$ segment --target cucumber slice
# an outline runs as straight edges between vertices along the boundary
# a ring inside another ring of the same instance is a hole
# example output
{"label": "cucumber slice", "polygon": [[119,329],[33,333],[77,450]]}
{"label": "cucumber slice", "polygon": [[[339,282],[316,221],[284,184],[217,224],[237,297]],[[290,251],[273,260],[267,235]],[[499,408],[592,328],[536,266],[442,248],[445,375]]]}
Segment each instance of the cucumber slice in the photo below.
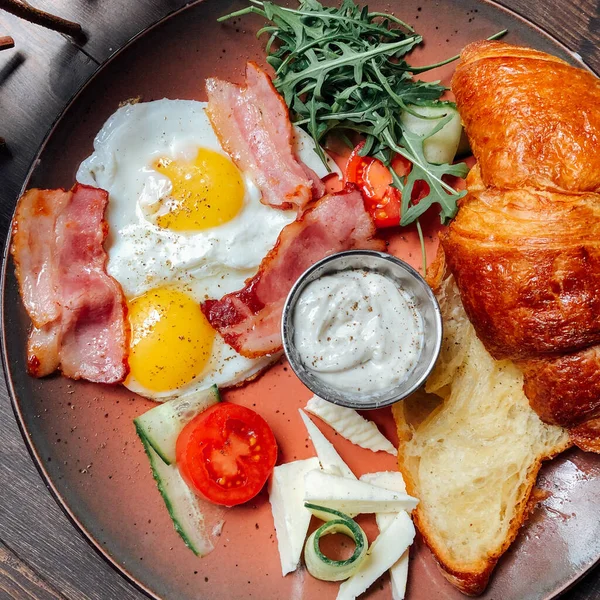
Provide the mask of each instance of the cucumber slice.
{"label": "cucumber slice", "polygon": [[449,102],[440,102],[422,106],[409,106],[411,111],[426,118],[420,118],[406,111],[402,112],[400,116],[401,121],[408,130],[418,135],[427,136],[439,125],[441,120],[450,115],[450,120],[438,131],[423,141],[424,155],[428,162],[435,164],[452,163],[456,155],[461,138],[462,128],[460,116],[454,104]]}
{"label": "cucumber slice", "polygon": [[[309,503],[305,503],[305,507],[317,517],[326,521],[323,525],[316,530],[307,540],[305,548],[305,559],[306,567],[313,577],[326,581],[340,581],[346,579],[358,570],[367,553],[368,541],[362,528],[352,519],[347,515],[338,511]],[[352,556],[344,560],[333,560],[322,553],[319,544],[321,537],[333,533],[341,533],[353,539],[356,546]]]}
{"label": "cucumber slice", "polygon": [[204,519],[196,498],[179,474],[177,467],[166,464],[155,451],[136,422],[136,429],[150,462],[154,479],[165,503],[175,529],[188,547],[199,557],[205,556],[212,551],[214,547],[204,528]]}
{"label": "cucumber slice", "polygon": [[469,140],[465,130],[463,128],[459,142],[455,158],[468,156],[472,154],[472,150],[471,149]]}
{"label": "cucumber slice", "polygon": [[207,389],[197,391],[161,404],[151,409],[134,420],[137,429],[149,443],[167,466],[176,462],[176,443],[178,435],[187,423],[204,410],[220,401],[218,386],[214,385]]}

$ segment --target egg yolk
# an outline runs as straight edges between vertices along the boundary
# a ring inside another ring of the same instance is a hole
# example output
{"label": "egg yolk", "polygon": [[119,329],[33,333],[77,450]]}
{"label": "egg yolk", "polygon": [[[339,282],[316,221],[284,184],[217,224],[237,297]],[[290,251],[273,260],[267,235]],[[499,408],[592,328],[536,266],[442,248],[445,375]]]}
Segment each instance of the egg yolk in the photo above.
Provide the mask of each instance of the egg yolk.
{"label": "egg yolk", "polygon": [[198,303],[186,294],[171,288],[158,288],[138,297],[129,303],[129,320],[131,328],[131,336],[129,360],[130,376],[147,389],[157,392],[174,390],[192,382],[204,369],[211,355],[215,333],[202,312]]}
{"label": "egg yolk", "polygon": [[244,197],[244,186],[240,172],[230,159],[212,150],[200,149],[195,159],[190,162],[161,158],[154,163],[154,169],[169,178],[173,187],[166,204],[168,212],[157,217],[156,223],[161,227],[177,231],[202,230],[220,225],[233,219],[242,208]]}

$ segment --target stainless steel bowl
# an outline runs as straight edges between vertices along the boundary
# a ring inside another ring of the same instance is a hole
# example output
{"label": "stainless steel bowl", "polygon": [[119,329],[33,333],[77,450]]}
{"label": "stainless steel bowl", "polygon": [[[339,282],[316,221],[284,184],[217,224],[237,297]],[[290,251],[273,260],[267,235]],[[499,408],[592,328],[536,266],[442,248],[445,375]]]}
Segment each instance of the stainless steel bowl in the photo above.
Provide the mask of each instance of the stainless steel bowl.
{"label": "stainless steel bowl", "polygon": [[[389,405],[406,397],[415,391],[422,385],[434,366],[440,351],[442,339],[442,320],[439,305],[432,290],[419,273],[406,263],[389,254],[373,251],[354,250],[334,254],[316,263],[303,273],[292,288],[285,302],[282,319],[282,335],[284,351],[294,372],[307,387],[321,398],[336,404],[356,409],[373,409]],[[379,273],[396,282],[398,286],[411,296],[422,318],[424,337],[424,341],[419,359],[414,369],[396,386],[370,393],[341,391],[327,384],[305,367],[295,346],[294,313],[298,299],[307,285],[320,277],[334,273],[352,269],[361,269]]]}

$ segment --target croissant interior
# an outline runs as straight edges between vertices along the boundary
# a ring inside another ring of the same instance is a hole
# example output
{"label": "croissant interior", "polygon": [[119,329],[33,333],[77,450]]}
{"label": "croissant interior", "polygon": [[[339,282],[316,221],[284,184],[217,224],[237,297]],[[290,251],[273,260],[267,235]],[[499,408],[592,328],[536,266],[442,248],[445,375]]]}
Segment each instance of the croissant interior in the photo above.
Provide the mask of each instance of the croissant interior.
{"label": "croissant interior", "polygon": [[566,449],[571,443],[565,429],[543,423],[530,406],[523,392],[523,374],[510,360],[494,360],[485,349],[467,318],[452,276],[446,276],[440,285],[434,285],[444,319],[444,336],[441,354],[425,389],[393,407],[399,435],[399,467],[407,483],[407,489],[421,500],[413,515],[416,525],[439,562],[447,579],[464,593],[474,595],[483,591],[499,558],[513,541],[536,499],[534,486],[542,461]]}

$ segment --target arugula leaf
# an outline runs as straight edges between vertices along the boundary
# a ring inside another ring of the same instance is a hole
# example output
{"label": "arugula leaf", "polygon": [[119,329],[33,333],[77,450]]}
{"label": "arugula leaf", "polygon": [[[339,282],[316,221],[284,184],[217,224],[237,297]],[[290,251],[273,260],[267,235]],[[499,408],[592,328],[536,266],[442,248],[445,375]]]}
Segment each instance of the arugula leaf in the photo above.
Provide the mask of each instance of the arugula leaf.
{"label": "arugula leaf", "polygon": [[[219,21],[252,13],[262,15],[270,23],[257,32],[257,36],[270,35],[266,44],[267,60],[275,71],[274,85],[290,109],[292,121],[306,130],[313,138],[322,161],[327,164],[321,146],[325,137],[334,132],[346,141],[350,131],[359,132],[366,140],[361,155],[370,155],[382,161],[392,171],[393,185],[402,191],[402,226],[415,222],[432,204],[440,204],[442,222],[452,219],[457,210],[457,201],[465,193],[456,191],[443,180],[446,175],[465,177],[468,170],[466,165],[432,164],[425,159],[423,141],[441,129],[451,117],[440,120],[435,129],[426,136],[414,134],[403,126],[399,115],[404,111],[420,116],[414,109],[430,103],[443,103],[440,99],[447,89],[438,82],[424,82],[412,76],[459,58],[455,57],[427,67],[412,67],[403,58],[423,40],[411,26],[392,15],[361,8],[352,0],[342,0],[339,7],[325,7],[317,0],[300,0],[296,9],[279,6],[269,1],[249,0],[251,6],[222,17]],[[412,169],[408,175],[400,176],[391,169],[392,160],[397,153],[412,162]],[[430,192],[416,204],[411,204],[411,194],[416,180],[426,181]]]}
{"label": "arugula leaf", "polygon": [[[441,206],[440,215],[442,222],[446,222],[455,216],[457,209],[457,201],[466,194],[466,191],[456,191],[443,181],[442,177],[447,174],[461,178],[465,178],[469,170],[465,162],[453,165],[448,164],[434,165],[427,162],[423,152],[423,143],[424,137],[405,131],[402,141],[413,167],[404,182],[404,193],[402,197],[401,225],[406,225],[414,221],[426,211],[434,202]],[[416,180],[424,180],[429,186],[430,190],[428,195],[415,205],[409,205],[413,187]]]}

